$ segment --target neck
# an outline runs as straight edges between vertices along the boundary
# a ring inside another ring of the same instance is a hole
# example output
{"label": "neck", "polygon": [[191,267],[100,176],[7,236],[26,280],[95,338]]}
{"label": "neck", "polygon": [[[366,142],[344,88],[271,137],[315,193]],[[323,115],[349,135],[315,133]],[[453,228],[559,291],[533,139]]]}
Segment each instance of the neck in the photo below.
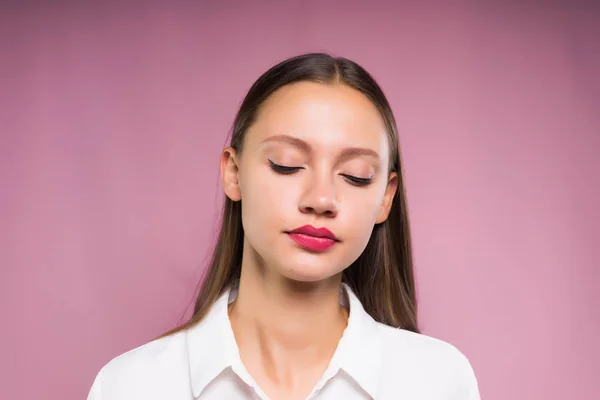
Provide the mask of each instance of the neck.
{"label": "neck", "polygon": [[[314,283],[292,281],[272,272],[262,263],[256,261],[258,257],[249,257],[244,253],[242,265],[238,296],[229,309],[229,317],[242,362],[252,376],[267,388],[267,393],[278,394],[274,397],[290,398],[289,393],[294,392],[302,393],[304,398],[325,370],[331,359],[347,324],[348,312],[339,304],[340,296],[341,274],[326,280]],[[251,246],[245,246],[245,251]]]}
{"label": "neck", "polygon": [[263,261],[255,254],[249,254],[251,246],[244,246],[244,253],[237,299],[230,308],[230,320],[241,353],[251,354],[270,359],[276,364],[291,356],[296,356],[298,361],[305,360],[307,364],[314,363],[319,358],[332,356],[347,324],[348,313],[340,304],[341,274],[319,282],[301,282],[289,280],[265,266]]}
{"label": "neck", "polygon": [[325,347],[331,342],[337,343],[347,323],[347,312],[340,304],[341,275],[324,281],[314,283],[291,281],[281,277],[268,276],[254,266],[243,264],[237,299],[230,309],[230,314],[238,326],[243,326],[245,332],[253,332],[261,337],[261,341],[272,341],[290,350]]}

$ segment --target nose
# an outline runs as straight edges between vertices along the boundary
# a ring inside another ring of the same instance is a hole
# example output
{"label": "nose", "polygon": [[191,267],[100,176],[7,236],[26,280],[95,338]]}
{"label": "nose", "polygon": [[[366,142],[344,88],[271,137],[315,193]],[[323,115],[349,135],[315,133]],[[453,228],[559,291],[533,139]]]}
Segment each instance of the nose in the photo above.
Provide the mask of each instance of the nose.
{"label": "nose", "polygon": [[309,182],[307,182],[307,187],[299,203],[299,208],[302,213],[312,213],[329,217],[334,217],[338,214],[339,206],[336,196],[335,189],[330,177],[324,176],[320,177],[315,177]]}

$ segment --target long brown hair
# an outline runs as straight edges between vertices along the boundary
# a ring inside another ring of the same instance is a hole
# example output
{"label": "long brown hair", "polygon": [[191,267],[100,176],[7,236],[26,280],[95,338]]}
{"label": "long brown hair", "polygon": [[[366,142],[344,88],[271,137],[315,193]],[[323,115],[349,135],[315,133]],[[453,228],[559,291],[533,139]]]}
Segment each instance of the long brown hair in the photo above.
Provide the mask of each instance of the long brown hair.
{"label": "long brown hair", "polygon": [[[368,72],[351,60],[322,53],[310,53],[288,59],[274,66],[266,72],[253,84],[242,103],[234,121],[230,145],[241,153],[246,133],[255,120],[260,106],[270,95],[283,86],[302,81],[308,81],[326,84],[343,84],[362,92],[377,108],[385,124],[389,136],[390,154],[390,172],[398,173],[398,188],[393,200],[390,213],[386,221],[375,226],[365,249],[358,259],[343,272],[343,280],[359,298],[364,308],[375,320],[387,325],[418,332],[416,298],[408,214],[399,147],[396,122],[389,104],[381,89]],[[235,202],[226,197],[218,239],[206,274],[201,284],[192,317],[182,325],[164,334],[165,336],[187,329],[202,320],[218,297],[239,280],[241,271],[244,234],[242,225],[241,202]]]}

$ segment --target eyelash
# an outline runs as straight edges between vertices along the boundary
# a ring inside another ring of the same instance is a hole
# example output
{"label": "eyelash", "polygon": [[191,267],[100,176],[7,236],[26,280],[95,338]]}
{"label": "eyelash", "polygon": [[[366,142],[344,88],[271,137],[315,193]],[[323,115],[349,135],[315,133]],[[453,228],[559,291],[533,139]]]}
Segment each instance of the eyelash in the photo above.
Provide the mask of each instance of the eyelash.
{"label": "eyelash", "polygon": [[303,167],[294,167],[279,165],[270,160],[269,161],[270,165],[272,169],[276,172],[280,174],[289,175],[294,173],[298,171],[299,170],[303,169]]}
{"label": "eyelash", "polygon": [[342,174],[343,177],[347,179],[350,183],[356,186],[365,186],[369,185],[372,181],[373,178],[361,178],[350,175]]}
{"label": "eyelash", "polygon": [[[277,164],[270,160],[268,160],[271,167],[275,172],[284,175],[290,175],[295,173],[304,168],[302,167],[295,167],[285,166]],[[345,174],[341,174],[347,181],[353,185],[358,186],[365,186],[371,183],[373,179],[372,177],[368,178],[361,178],[350,175]]]}

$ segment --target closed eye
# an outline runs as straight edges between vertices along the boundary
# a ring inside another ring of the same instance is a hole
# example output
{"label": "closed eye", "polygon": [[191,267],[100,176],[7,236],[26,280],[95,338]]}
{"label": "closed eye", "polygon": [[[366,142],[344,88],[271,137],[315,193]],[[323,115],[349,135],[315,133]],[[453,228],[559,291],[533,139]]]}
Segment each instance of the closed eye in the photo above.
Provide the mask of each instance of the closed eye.
{"label": "closed eye", "polygon": [[348,182],[356,186],[364,186],[368,185],[372,182],[373,178],[373,177],[366,178],[362,178],[351,175],[343,174],[341,174]]}
{"label": "closed eye", "polygon": [[277,164],[270,160],[268,160],[271,168],[276,172],[280,174],[288,175],[296,172],[303,168],[304,167],[286,166],[285,166]]}

